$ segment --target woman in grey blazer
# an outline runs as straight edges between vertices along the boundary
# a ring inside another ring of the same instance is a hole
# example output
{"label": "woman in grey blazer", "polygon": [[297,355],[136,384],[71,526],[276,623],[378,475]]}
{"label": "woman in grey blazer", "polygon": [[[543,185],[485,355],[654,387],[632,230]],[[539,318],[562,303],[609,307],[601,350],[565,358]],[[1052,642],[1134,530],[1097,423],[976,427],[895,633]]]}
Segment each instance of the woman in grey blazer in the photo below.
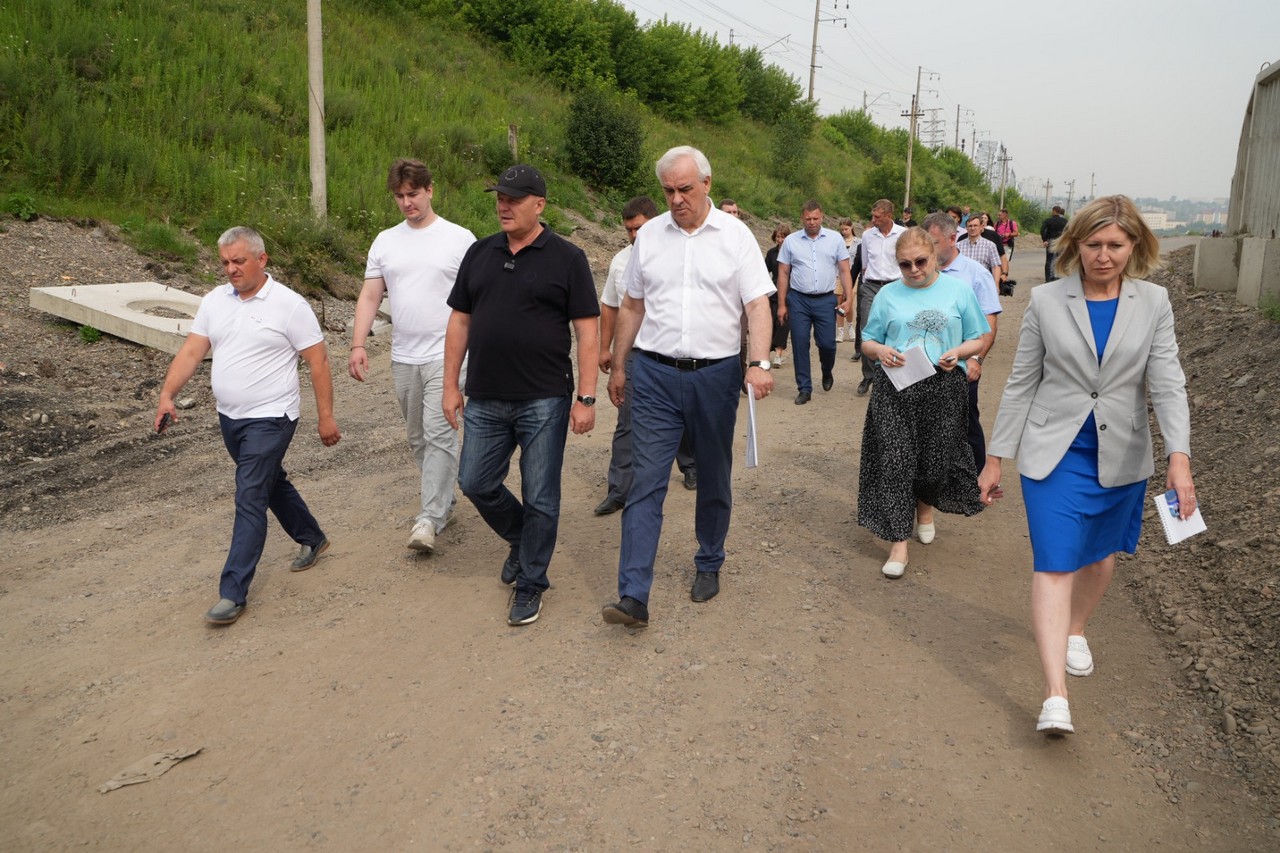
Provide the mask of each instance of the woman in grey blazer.
{"label": "woman in grey blazer", "polygon": [[979,484],[984,504],[1001,497],[1002,459],[1017,457],[1033,550],[1032,619],[1047,690],[1036,730],[1058,735],[1074,732],[1067,700],[1066,675],[1087,676],[1093,671],[1093,658],[1084,634],[1087,621],[1110,584],[1117,551],[1135,552],[1140,532],[1146,481],[1155,471],[1146,397],[1149,393],[1168,455],[1167,488],[1176,489],[1183,518],[1196,508],[1190,464],[1188,405],[1168,294],[1163,287],[1141,280],[1159,263],[1159,244],[1128,197],[1115,196],[1096,199],[1076,214],[1054,246],[1060,279],[1035,288],[1024,317],[1013,369],[1006,385]]}

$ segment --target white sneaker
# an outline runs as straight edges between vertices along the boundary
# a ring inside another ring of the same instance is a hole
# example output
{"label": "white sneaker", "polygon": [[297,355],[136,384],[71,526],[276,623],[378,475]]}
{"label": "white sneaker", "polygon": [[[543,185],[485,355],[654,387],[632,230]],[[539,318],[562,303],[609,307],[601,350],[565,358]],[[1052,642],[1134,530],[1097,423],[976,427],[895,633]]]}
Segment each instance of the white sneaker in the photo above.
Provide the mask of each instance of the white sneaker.
{"label": "white sneaker", "polygon": [[776,353],[772,355],[771,361],[772,367],[777,368],[782,366],[782,356]]}
{"label": "white sneaker", "polygon": [[1068,645],[1066,661],[1066,672],[1070,675],[1080,677],[1089,676],[1094,670],[1094,665],[1092,655],[1086,638],[1082,635],[1073,635],[1068,637]]}
{"label": "white sneaker", "polygon": [[845,327],[841,326],[836,328],[836,333],[835,338],[837,343],[845,341]]}
{"label": "white sneaker", "polygon": [[1044,701],[1038,721],[1036,730],[1051,735],[1062,735],[1074,733],[1067,699],[1060,696],[1054,696]]}
{"label": "white sneaker", "polygon": [[780,366],[785,365],[786,359],[785,353],[778,355],[777,365]]}
{"label": "white sneaker", "polygon": [[413,550],[428,554],[434,553],[435,545],[435,532],[433,523],[428,520],[419,520],[414,525],[407,546]]}

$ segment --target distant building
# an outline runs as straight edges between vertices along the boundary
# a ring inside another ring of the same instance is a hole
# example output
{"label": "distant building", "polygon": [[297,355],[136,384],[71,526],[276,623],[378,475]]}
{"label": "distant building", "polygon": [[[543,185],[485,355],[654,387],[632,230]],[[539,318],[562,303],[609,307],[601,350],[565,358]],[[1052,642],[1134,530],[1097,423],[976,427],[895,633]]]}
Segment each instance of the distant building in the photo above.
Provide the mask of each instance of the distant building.
{"label": "distant building", "polygon": [[1170,228],[1168,212],[1164,211],[1157,211],[1143,210],[1141,215],[1149,228],[1153,231],[1161,231]]}

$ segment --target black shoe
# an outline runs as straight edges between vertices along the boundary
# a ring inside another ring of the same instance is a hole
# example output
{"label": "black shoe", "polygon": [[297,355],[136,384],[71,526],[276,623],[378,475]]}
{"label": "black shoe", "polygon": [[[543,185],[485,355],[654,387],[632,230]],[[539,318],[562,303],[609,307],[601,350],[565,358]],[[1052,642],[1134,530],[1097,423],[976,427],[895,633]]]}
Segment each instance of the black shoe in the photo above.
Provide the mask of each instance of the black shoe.
{"label": "black shoe", "polygon": [[624,597],[617,603],[603,607],[602,616],[604,622],[611,624],[618,624],[628,627],[642,627],[647,626],[649,617],[646,605],[631,597]]}
{"label": "black shoe", "polygon": [[612,497],[608,497],[598,505],[594,510],[595,516],[603,516],[611,514],[623,508],[624,504],[621,500]]}
{"label": "black shoe", "polygon": [[317,546],[302,545],[299,554],[290,565],[290,571],[297,572],[306,570],[314,566],[321,554],[329,548],[329,539],[325,538]]}
{"label": "black shoe", "polygon": [[822,387],[824,391],[830,391],[833,386],[833,374],[829,373],[825,373],[822,378]]}
{"label": "black shoe", "polygon": [[867,378],[864,378],[857,387],[856,392],[858,396],[865,396],[871,388],[871,380]]}
{"label": "black shoe", "polygon": [[851,360],[856,362],[860,360],[862,356],[860,351],[855,351],[852,357],[851,355]]}
{"label": "black shoe", "polygon": [[696,468],[689,468],[684,473],[684,477],[683,484],[685,489],[692,491],[696,491],[697,487],[697,473]]}
{"label": "black shoe", "polygon": [[700,572],[696,572],[691,592],[691,600],[698,603],[709,601],[719,593],[719,585],[718,572]]}
{"label": "black shoe", "polygon": [[808,403],[811,398],[811,393],[806,391],[801,391],[796,397],[794,401],[796,405],[803,405]]}
{"label": "black shoe", "polygon": [[512,596],[508,620],[508,624],[512,626],[526,625],[535,622],[539,617],[542,604],[542,591],[516,588]]}
{"label": "black shoe", "polygon": [[514,583],[518,577],[521,569],[518,558],[510,554],[502,566],[501,573],[501,582],[505,585],[510,585]]}

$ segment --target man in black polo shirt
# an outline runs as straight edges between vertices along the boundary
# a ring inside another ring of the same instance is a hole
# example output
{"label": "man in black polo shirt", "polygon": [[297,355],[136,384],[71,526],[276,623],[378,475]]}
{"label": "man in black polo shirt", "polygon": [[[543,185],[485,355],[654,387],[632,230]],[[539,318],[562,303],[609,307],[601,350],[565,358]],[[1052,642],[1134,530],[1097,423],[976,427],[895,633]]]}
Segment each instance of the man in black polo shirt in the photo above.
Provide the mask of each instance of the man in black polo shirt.
{"label": "man in black polo shirt", "polygon": [[[460,488],[492,529],[510,545],[501,573],[502,582],[515,585],[508,618],[509,625],[532,624],[540,614],[542,593],[549,587],[547,568],[557,540],[563,456],[567,429],[582,435],[594,427],[599,308],[594,284],[584,251],[548,230],[538,219],[546,204],[544,178],[532,166],[516,165],[504,172],[493,187],[501,231],[474,243],[463,259],[447,304],[453,309],[446,332],[443,412],[453,428],[466,423],[459,472]],[[504,484],[516,446],[520,448],[521,501]],[[578,383],[575,400],[569,324],[577,338]],[[468,358],[465,411],[459,381],[464,357]]]}
{"label": "man in black polo shirt", "polygon": [[1052,208],[1052,215],[1042,224],[1041,231],[1042,242],[1046,250],[1045,269],[1045,282],[1054,281],[1057,277],[1054,267],[1058,253],[1054,251],[1053,243],[1062,235],[1067,225],[1064,208],[1055,204]]}

